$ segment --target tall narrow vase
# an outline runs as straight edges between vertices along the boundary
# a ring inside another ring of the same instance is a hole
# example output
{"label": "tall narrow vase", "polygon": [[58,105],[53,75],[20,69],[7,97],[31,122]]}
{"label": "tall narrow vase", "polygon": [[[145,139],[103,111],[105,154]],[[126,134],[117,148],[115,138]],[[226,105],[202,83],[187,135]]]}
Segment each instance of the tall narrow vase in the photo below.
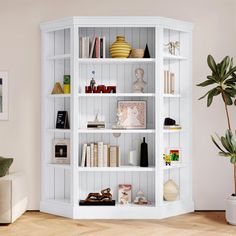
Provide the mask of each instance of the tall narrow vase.
{"label": "tall narrow vase", "polygon": [[125,41],[125,37],[123,36],[117,36],[116,41],[111,45],[110,50],[110,54],[112,58],[125,58],[129,57],[131,50],[131,46]]}
{"label": "tall narrow vase", "polygon": [[140,167],[148,167],[148,146],[146,142],[145,141],[145,137],[143,137],[143,143],[141,145],[141,152],[140,163]]}

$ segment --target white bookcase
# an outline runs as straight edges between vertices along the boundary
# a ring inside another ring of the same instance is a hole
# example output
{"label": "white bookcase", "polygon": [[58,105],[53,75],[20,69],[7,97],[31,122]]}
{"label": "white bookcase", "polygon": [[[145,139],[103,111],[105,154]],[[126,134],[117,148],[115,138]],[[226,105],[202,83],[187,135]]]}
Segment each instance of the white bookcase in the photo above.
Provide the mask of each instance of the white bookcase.
{"label": "white bookcase", "polygon": [[[41,24],[42,40],[42,179],[42,191],[40,211],[76,219],[143,219],[159,219],[193,211],[194,207],[192,196],[192,168],[191,117],[192,57],[191,53],[192,31],[193,27],[191,23],[159,17],[70,17]],[[132,184],[132,200],[141,189],[152,203],[149,205],[136,205],[132,204],[111,206],[79,206],[79,200],[83,199],[91,192],[99,192],[104,188],[110,187],[115,201],[118,197],[118,184]],[[80,167],[82,144],[100,141],[120,146],[121,154],[121,167]],[[119,130],[111,130],[116,121],[116,108],[118,100],[147,100],[147,129]],[[144,48],[147,42],[151,58],[137,58],[118,59],[110,58],[109,47],[115,40],[117,35],[124,35],[126,40],[134,48]],[[106,36],[106,58],[102,59],[88,58],[79,58],[79,39],[84,36]],[[57,138],[70,139],[71,159],[71,165],[52,164],[52,141]],[[134,167],[128,165],[128,154],[130,150],[139,148],[144,136],[148,145],[149,167]],[[100,84],[117,85],[117,94],[85,94],[85,85],[89,85],[92,74],[92,70],[96,71],[95,80]],[[179,185],[180,191],[178,200],[170,202],[163,200],[163,185],[170,177]],[[163,154],[166,147],[176,147],[181,148],[181,163],[166,166],[163,160]],[[132,85],[135,80],[134,70],[138,67],[143,68],[145,73],[144,78],[147,83],[144,93],[140,94],[132,93]],[[71,74],[71,94],[50,95],[56,81],[63,84],[63,74]],[[164,94],[164,70],[169,70],[175,73],[175,95]],[[67,110],[69,115],[70,129],[64,130],[54,128],[58,110]],[[106,122],[107,129],[90,130],[86,128],[86,122],[93,119],[98,110]],[[183,126],[180,131],[163,130],[164,117],[171,117]],[[180,41],[180,48],[178,56],[171,55],[163,45],[171,41]],[[112,133],[122,133],[117,139]]]}

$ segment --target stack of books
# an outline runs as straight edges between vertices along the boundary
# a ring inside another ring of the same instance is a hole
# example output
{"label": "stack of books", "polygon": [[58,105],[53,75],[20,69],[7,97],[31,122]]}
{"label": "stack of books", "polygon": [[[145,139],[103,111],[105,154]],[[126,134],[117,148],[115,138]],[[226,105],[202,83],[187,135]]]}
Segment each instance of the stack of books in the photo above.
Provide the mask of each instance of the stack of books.
{"label": "stack of books", "polygon": [[105,144],[102,142],[96,142],[98,143],[94,143],[86,144],[88,143],[83,144],[81,162],[80,166],[83,167],[119,167],[120,165],[120,150],[119,146],[110,146],[109,144]]}
{"label": "stack of books", "polygon": [[165,70],[164,73],[164,93],[167,94],[174,94],[175,92],[175,74],[170,72],[169,70]]}
{"label": "stack of books", "polygon": [[180,130],[183,128],[179,125],[164,125],[164,129],[169,130]]}
{"label": "stack of books", "polygon": [[105,122],[103,121],[88,121],[87,126],[87,128],[92,129],[104,129],[105,127]]}
{"label": "stack of books", "polygon": [[105,58],[106,56],[106,38],[104,37],[95,37],[92,39],[91,39],[88,37],[81,37],[80,40],[80,58]]}

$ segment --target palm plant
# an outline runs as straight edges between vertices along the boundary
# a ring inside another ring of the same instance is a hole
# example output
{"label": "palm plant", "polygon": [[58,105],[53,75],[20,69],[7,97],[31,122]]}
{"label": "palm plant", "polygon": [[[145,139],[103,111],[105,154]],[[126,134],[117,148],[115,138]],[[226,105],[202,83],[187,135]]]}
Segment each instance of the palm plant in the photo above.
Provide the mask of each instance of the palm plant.
{"label": "palm plant", "polygon": [[234,164],[234,185],[235,189],[233,194],[236,195],[236,136],[232,134],[230,118],[229,114],[228,107],[234,104],[236,105],[236,75],[235,73],[236,69],[233,65],[233,58],[226,56],[221,62],[217,64],[212,56],[208,54],[207,61],[208,65],[211,70],[211,75],[207,75],[207,80],[197,85],[197,86],[204,87],[209,86],[213,86],[206,94],[199,99],[199,100],[207,97],[207,108],[211,105],[215,96],[221,95],[223,101],[227,119],[228,128],[225,135],[221,137],[217,136],[221,144],[218,144],[213,136],[211,136],[213,142],[220,151],[219,153],[221,156],[230,157],[231,164]]}

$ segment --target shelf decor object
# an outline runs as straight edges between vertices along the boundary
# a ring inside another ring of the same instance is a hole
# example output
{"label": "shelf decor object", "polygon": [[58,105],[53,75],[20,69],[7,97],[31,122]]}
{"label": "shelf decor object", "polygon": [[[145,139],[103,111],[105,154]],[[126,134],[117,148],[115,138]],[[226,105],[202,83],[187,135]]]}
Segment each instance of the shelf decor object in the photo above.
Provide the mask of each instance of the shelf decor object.
{"label": "shelf decor object", "polygon": [[8,73],[6,72],[0,72],[0,120],[8,120]]}
{"label": "shelf decor object", "polygon": [[[42,59],[41,140],[41,190],[40,211],[74,219],[161,219],[194,211],[194,205],[192,197],[192,124],[191,111],[192,65],[192,36],[193,24],[186,22],[160,17],[97,17],[82,16],[84,17],[70,17],[47,22],[41,24]],[[180,187],[178,196],[173,201],[169,202],[163,198],[165,191],[164,185],[170,178]],[[99,199],[101,189],[109,189],[112,196],[112,201],[93,202],[89,201],[84,202],[89,193],[96,193]],[[64,75],[70,75],[70,94],[51,94],[53,87],[57,82],[64,86]],[[181,49],[175,55],[171,55],[164,43],[180,41]],[[174,150],[174,160],[171,164],[166,166],[163,157],[167,147]],[[165,90],[164,70],[174,74],[171,90]],[[166,117],[174,118],[177,122],[181,122],[181,126],[168,126],[166,130],[163,123]],[[130,58],[131,48],[144,49],[143,58]],[[148,158],[148,166],[146,161],[140,166],[140,157]],[[178,151],[181,147],[180,155],[181,163],[177,162]],[[68,122],[61,116],[66,110]],[[149,148],[144,148],[141,156],[141,144]],[[99,118],[94,121],[94,117],[99,112]],[[70,161],[64,161],[68,155]],[[70,123],[66,128],[65,123]]]}
{"label": "shelf decor object", "polygon": [[131,47],[130,44],[125,41],[125,37],[123,36],[118,36],[117,35],[116,40],[111,46],[110,49],[110,53],[112,58],[125,58],[129,57],[131,51]]}
{"label": "shelf decor object", "polygon": [[169,179],[164,185],[164,200],[167,201],[175,201],[177,198],[179,194],[179,187],[173,180]]}

